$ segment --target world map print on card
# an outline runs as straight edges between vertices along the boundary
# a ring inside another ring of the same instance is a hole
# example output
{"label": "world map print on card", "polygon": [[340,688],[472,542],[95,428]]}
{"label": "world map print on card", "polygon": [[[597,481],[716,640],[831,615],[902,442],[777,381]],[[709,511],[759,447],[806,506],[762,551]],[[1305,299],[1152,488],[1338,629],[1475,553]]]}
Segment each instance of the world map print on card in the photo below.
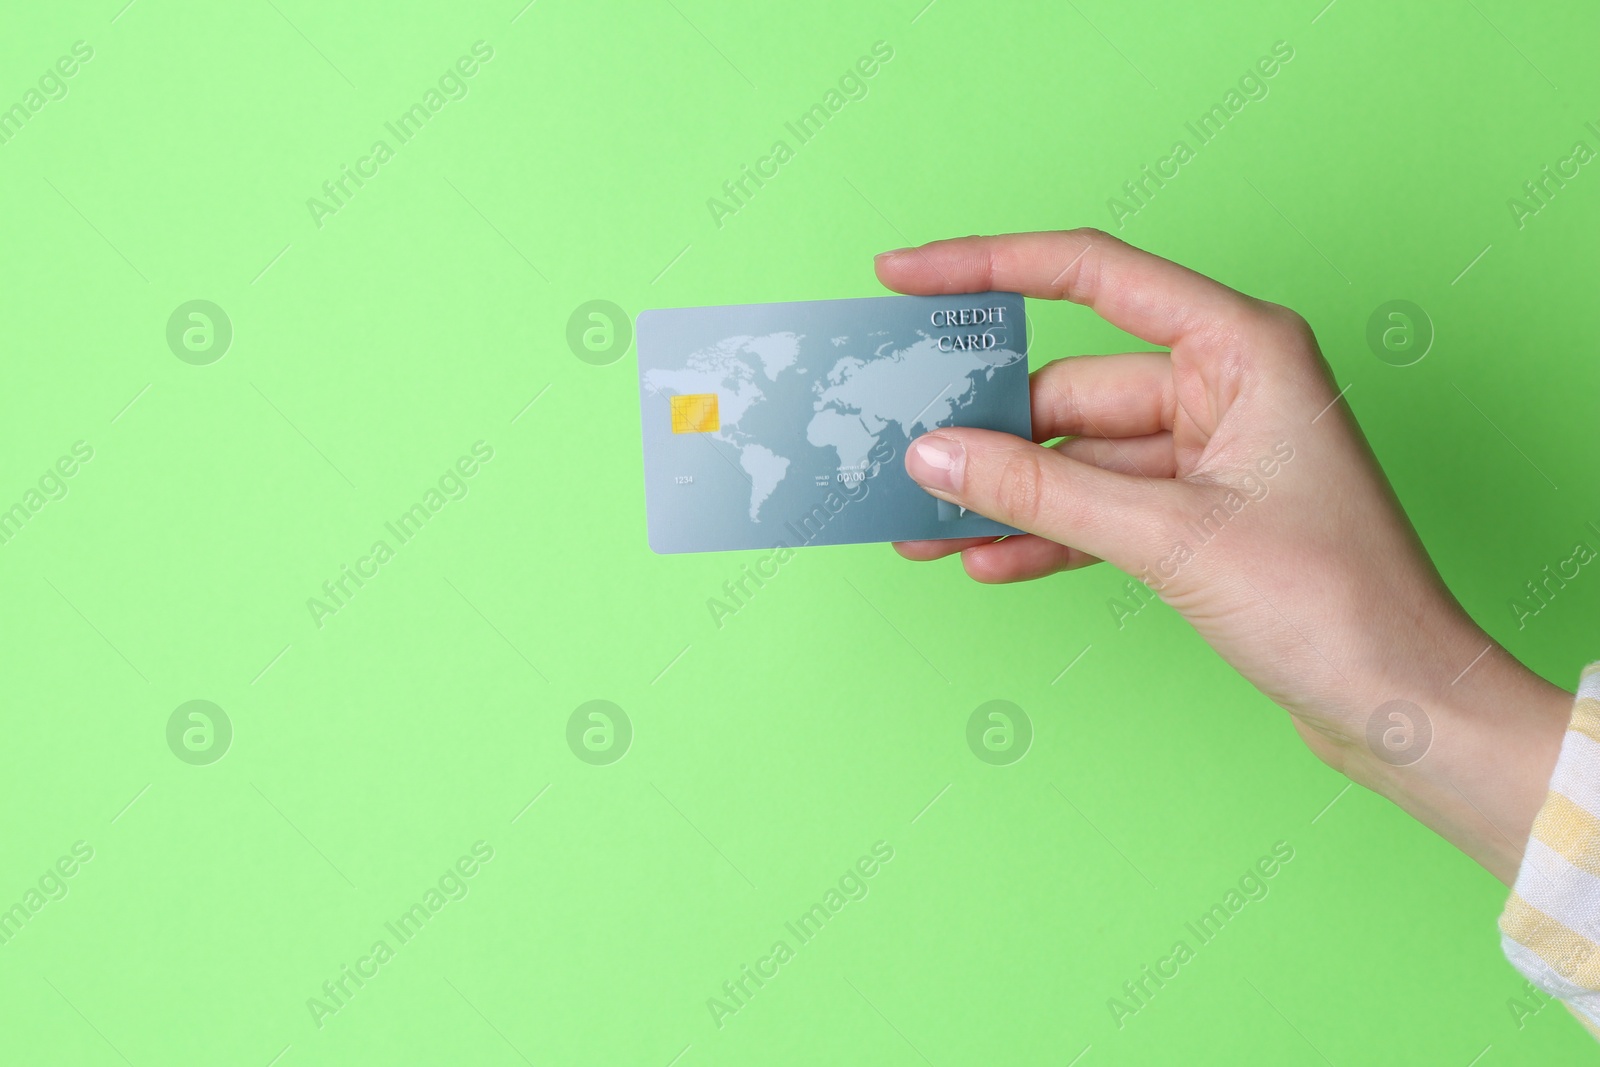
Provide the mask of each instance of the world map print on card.
{"label": "world map print on card", "polygon": [[915,437],[941,426],[968,424],[1030,436],[1024,305],[1018,294],[986,293],[955,296],[896,297],[648,311],[638,318],[640,392],[649,540],[659,553],[993,535],[1016,532],[1010,527],[941,503],[916,486],[903,471],[905,449]]}

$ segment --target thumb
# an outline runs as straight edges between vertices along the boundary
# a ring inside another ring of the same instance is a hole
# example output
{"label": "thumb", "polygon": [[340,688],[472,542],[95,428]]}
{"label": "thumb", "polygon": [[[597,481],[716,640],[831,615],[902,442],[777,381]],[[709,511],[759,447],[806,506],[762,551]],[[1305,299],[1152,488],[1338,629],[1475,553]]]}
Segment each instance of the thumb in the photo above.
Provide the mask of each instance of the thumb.
{"label": "thumb", "polygon": [[1189,488],[1180,481],[1139,477],[1097,467],[1013,435],[977,428],[943,428],[917,438],[908,449],[905,464],[908,474],[929,493],[993,519],[1098,557],[1133,574],[1159,553],[1179,496]]}

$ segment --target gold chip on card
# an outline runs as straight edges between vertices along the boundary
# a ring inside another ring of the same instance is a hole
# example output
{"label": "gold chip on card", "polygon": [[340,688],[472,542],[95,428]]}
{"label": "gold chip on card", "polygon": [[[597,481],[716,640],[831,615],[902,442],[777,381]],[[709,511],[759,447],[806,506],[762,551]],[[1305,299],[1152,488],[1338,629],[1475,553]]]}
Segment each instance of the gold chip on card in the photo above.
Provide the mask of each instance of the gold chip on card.
{"label": "gold chip on card", "polygon": [[717,394],[682,394],[670,396],[672,433],[677,434],[713,432],[719,429]]}

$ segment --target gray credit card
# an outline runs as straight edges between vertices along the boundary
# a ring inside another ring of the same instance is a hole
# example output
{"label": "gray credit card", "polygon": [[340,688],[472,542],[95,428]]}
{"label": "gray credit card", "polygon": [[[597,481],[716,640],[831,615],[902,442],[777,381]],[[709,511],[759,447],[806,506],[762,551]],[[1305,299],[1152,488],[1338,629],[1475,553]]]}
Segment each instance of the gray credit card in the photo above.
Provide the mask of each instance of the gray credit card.
{"label": "gray credit card", "polygon": [[1025,309],[1020,293],[991,292],[944,296],[898,296],[642,311],[636,320],[648,533],[651,549],[667,553],[1003,535],[1019,531],[932,497],[903,470],[906,448],[915,437],[941,426],[974,426],[1031,437]]}

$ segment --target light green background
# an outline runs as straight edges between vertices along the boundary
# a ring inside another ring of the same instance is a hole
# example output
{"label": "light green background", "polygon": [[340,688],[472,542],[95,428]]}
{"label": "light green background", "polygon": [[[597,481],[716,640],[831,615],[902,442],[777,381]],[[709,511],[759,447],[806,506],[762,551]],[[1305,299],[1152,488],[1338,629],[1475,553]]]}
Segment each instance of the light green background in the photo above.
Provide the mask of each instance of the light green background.
{"label": "light green background", "polygon": [[[1120,235],[1306,314],[1426,542],[1467,607],[1518,656],[1566,686],[1599,650],[1600,578],[1586,572],[1520,630],[1508,602],[1599,522],[1592,400],[1600,167],[1589,165],[1520,229],[1506,202],[1600,123],[1596,15],[1498,0],[1446,3],[1116,4],[573,2],[413,4],[108,0],[10,8],[0,20],[0,106],[18,100],[79,39],[95,56],[0,151],[0,307],[4,308],[0,507],[10,507],[79,439],[95,454],[0,552],[4,695],[0,908],[17,901],[79,839],[95,854],[0,952],[5,1061],[86,1064],[1081,1064],[1545,1064],[1585,1061],[1593,1041],[1555,1004],[1518,1026],[1507,1003],[1522,987],[1497,946],[1501,885],[1395,809],[1316,763],[1280,714],[1158,603],[1119,627],[1106,605],[1125,580],[1107,567],[1003,589],[869,545],[803,551],[719,630],[705,602],[760,554],[654,557],[645,543],[634,358],[586,364],[566,346],[567,316],[589,299],[642,307],[876,295],[872,252],[942,236],[1113,223],[1106,202],[1282,39],[1295,55]],[[881,39],[895,56],[735,217],[717,227],[705,203]],[[895,857],[720,1030],[705,1004],[880,839]],[[495,457],[321,629],[305,603],[481,439]],[[494,59],[320,229],[305,204],[480,39]],[[1280,840],[1295,858],[1123,1028],[1106,1005]],[[480,839],[495,858],[320,1029],[306,1005]],[[1422,362],[1394,368],[1366,347],[1367,316],[1391,298],[1421,304],[1438,335]],[[1035,359],[1137,346],[1081,308],[1034,303]],[[990,767],[966,748],[967,716],[991,698],[1021,705],[1037,733],[1020,763]],[[635,729],[630,752],[609,767],[582,763],[565,743],[568,715],[593,698],[620,704]],[[192,698],[216,702],[233,722],[231,750],[209,767],[182,763],[166,745],[167,717]],[[193,298],[225,308],[235,336],[221,361],[194,367],[167,349],[167,317]]]}

